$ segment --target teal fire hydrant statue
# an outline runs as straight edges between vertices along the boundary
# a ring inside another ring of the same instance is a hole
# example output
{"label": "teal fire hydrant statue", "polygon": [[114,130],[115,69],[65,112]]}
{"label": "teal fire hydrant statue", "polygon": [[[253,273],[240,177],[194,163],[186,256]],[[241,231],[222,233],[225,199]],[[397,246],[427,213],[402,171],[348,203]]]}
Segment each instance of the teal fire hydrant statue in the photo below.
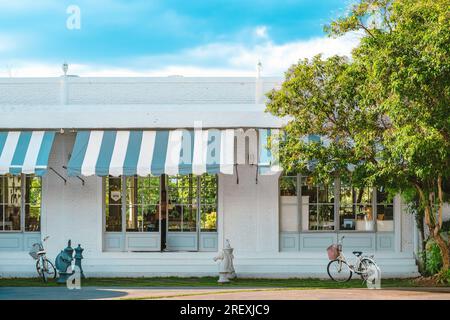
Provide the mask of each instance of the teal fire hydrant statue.
{"label": "teal fire hydrant statue", "polygon": [[[55,266],[58,271],[59,275],[57,283],[66,283],[68,277],[74,273],[71,267],[70,273],[67,271],[73,260],[75,259],[75,265],[79,267],[82,279],[84,275],[81,264],[81,260],[83,259],[82,253],[84,249],[80,245],[74,250],[71,245],[71,240],[68,241],[68,246],[63,250],[59,253],[55,260]],[[74,258],[73,255],[75,250],[75,256]]]}
{"label": "teal fire hydrant statue", "polygon": [[78,266],[79,269],[81,274],[81,278],[84,279],[85,277],[81,264],[81,260],[83,259],[82,253],[84,250],[80,245],[79,243],[77,248],[75,248],[75,265]]}

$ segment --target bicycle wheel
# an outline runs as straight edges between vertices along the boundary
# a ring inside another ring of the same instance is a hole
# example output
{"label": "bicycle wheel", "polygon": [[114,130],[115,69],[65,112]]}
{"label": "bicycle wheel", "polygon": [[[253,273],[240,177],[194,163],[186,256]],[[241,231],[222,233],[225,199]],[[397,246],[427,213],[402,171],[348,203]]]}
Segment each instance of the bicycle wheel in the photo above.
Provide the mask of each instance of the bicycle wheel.
{"label": "bicycle wheel", "polygon": [[44,267],[41,262],[41,258],[39,258],[36,262],[36,269],[39,276],[44,282],[47,282],[47,276],[45,270],[44,272]]}
{"label": "bicycle wheel", "polygon": [[45,257],[44,264],[45,270],[47,274],[47,278],[54,279],[55,279],[57,274],[56,269],[52,262],[46,258]]}
{"label": "bicycle wheel", "polygon": [[378,267],[375,262],[371,259],[367,258],[363,258],[362,260],[361,258],[360,269],[361,272],[360,275],[363,281],[370,281],[370,283],[375,284],[375,280],[377,279],[378,274],[375,274],[379,271]]}
{"label": "bicycle wheel", "polygon": [[352,272],[350,268],[345,261],[339,260],[340,259],[336,259],[331,261],[330,261],[327,267],[327,271],[330,278],[335,281],[338,282],[346,282],[350,280],[352,276]]}

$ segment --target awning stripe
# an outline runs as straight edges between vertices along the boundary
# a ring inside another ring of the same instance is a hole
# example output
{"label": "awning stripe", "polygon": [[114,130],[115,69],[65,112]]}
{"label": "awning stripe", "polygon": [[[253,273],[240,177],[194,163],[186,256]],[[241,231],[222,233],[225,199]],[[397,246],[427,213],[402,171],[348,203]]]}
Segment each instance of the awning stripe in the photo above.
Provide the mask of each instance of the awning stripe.
{"label": "awning stripe", "polygon": [[214,129],[208,131],[208,137],[207,154],[206,165],[206,172],[214,174],[220,172],[220,165],[221,135],[220,130]]}
{"label": "awning stripe", "polygon": [[[205,130],[199,129],[190,130],[182,129],[174,130],[140,131],[83,131],[78,133],[74,148],[73,154],[69,162],[69,175],[89,175],[108,176],[133,175],[146,176],[150,175],[157,176],[162,174],[175,175],[214,173],[233,174],[235,163],[235,129],[209,129]],[[259,146],[249,146],[254,154],[251,164],[261,166],[261,173],[271,173],[278,172],[279,167],[272,151],[267,148],[271,130],[262,129],[257,131],[253,130],[250,134],[259,136]],[[239,131],[242,143],[242,136],[247,133]],[[251,143],[256,140],[253,136]],[[259,154],[254,150],[260,149]],[[259,158],[257,163],[254,158]]]}
{"label": "awning stripe", "polygon": [[42,141],[44,137],[44,132],[40,131],[41,132],[33,132],[29,141],[29,145],[27,150],[23,161],[22,172],[25,174],[30,174],[34,173],[34,168],[37,162],[38,155],[42,144]]}
{"label": "awning stripe", "polygon": [[152,161],[156,137],[156,131],[144,131],[142,135],[142,139],[139,153],[139,157],[137,167],[137,175],[142,176],[146,176],[150,175],[151,171],[151,165]]}
{"label": "awning stripe", "polygon": [[95,174],[97,160],[99,155],[104,132],[102,131],[91,131],[89,138],[85,155],[82,165],[81,170],[81,174],[85,176],[89,176]]}
{"label": "awning stripe", "polygon": [[220,155],[220,172],[224,174],[233,174],[234,170],[234,147],[235,149],[234,141],[235,143],[234,130],[232,129],[228,129],[226,130],[222,130],[221,134]]}
{"label": "awning stripe", "polygon": [[168,143],[169,131],[165,130],[156,132],[155,143],[153,153],[153,157],[151,165],[151,174],[156,176],[160,175],[164,173],[165,163]]}
{"label": "awning stripe", "polygon": [[68,167],[68,174],[72,176],[81,175],[81,169],[85,156],[90,135],[90,131],[82,131],[77,133],[75,142]]}
{"label": "awning stripe", "polygon": [[179,166],[182,144],[183,130],[174,130],[169,132],[169,136],[168,149],[167,149],[165,165],[165,173],[169,175],[177,175],[179,172]]}
{"label": "awning stripe", "polygon": [[189,130],[183,130],[182,140],[182,144],[180,152],[180,159],[178,168],[179,174],[184,175],[192,173],[192,167],[194,148],[193,150],[194,144],[194,136],[193,131]]}
{"label": "awning stripe", "polygon": [[34,131],[12,131],[10,132],[4,132],[0,133],[0,175],[9,174],[17,175],[20,174],[34,174],[41,175],[45,173],[47,169],[49,155],[54,139],[54,132]]}
{"label": "awning stripe", "polygon": [[20,132],[9,132],[5,141],[1,156],[0,157],[0,174],[5,174],[9,173],[10,168],[18,141],[20,136]]}
{"label": "awning stripe", "polygon": [[23,132],[19,133],[19,138],[17,142],[16,148],[12,159],[9,172],[12,174],[20,174],[26,154],[27,151],[29,146],[32,134],[32,132],[27,131],[29,132]]}
{"label": "awning stripe", "polygon": [[141,131],[131,131],[130,134],[128,146],[126,156],[124,161],[124,165],[123,174],[129,176],[137,174],[137,168],[142,140],[143,132]]}
{"label": "awning stripe", "polygon": [[52,148],[55,135],[55,132],[46,131],[44,134],[41,144],[41,147],[37,157],[36,162],[35,174],[39,176],[43,175],[46,172],[50,156],[50,153]]}
{"label": "awning stripe", "polygon": [[97,176],[105,176],[109,174],[109,170],[113,151],[116,139],[116,131],[106,131],[103,133],[103,137],[99,153],[98,159],[97,159],[95,171]]}
{"label": "awning stripe", "polygon": [[115,141],[113,153],[111,159],[109,174],[113,176],[118,176],[123,175],[123,171],[124,163],[126,156],[127,152],[130,133],[129,131],[118,131],[116,135],[116,139]]}

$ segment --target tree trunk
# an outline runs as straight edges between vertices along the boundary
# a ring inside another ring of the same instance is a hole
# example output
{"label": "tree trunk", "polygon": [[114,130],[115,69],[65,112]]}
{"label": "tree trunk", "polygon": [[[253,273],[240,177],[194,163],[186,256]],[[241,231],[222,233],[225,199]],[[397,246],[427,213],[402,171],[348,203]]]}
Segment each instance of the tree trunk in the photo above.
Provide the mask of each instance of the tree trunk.
{"label": "tree trunk", "polygon": [[432,236],[436,243],[440,249],[442,257],[443,264],[442,269],[444,271],[450,269],[450,249],[448,245],[440,233],[439,233]]}
{"label": "tree trunk", "polygon": [[418,185],[416,185],[419,195],[421,201],[424,207],[425,218],[425,222],[430,232],[430,237],[435,241],[439,248],[441,252],[442,259],[443,265],[441,271],[447,271],[450,267],[450,246],[446,242],[440,233],[441,228],[442,224],[442,208],[443,204],[442,189],[442,180],[439,176],[438,181],[438,221],[432,216],[434,213],[433,207],[433,202],[428,200],[423,191]]}

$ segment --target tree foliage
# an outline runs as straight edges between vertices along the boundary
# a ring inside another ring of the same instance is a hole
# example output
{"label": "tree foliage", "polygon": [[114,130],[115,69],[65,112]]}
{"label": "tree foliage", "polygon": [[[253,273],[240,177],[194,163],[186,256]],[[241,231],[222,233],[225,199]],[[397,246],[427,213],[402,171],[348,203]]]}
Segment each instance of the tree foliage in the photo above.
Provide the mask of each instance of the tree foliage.
{"label": "tree foliage", "polygon": [[[307,170],[310,163],[314,164],[313,176],[321,180],[329,180],[338,175],[350,180],[355,184],[384,185],[393,192],[401,192],[409,200],[418,197],[429,232],[438,245],[443,256],[443,269],[449,269],[449,246],[440,234],[442,223],[442,207],[445,200],[444,190],[450,179],[450,0],[360,0],[347,14],[330,23],[325,29],[332,36],[339,36],[349,32],[362,32],[360,44],[353,51],[351,59],[336,56],[327,59],[317,56],[310,60],[302,60],[287,71],[282,87],[269,93],[268,110],[277,116],[290,116],[291,120],[285,128],[287,135],[281,150],[281,159],[288,170]],[[323,137],[319,143],[298,138],[316,135]]]}

